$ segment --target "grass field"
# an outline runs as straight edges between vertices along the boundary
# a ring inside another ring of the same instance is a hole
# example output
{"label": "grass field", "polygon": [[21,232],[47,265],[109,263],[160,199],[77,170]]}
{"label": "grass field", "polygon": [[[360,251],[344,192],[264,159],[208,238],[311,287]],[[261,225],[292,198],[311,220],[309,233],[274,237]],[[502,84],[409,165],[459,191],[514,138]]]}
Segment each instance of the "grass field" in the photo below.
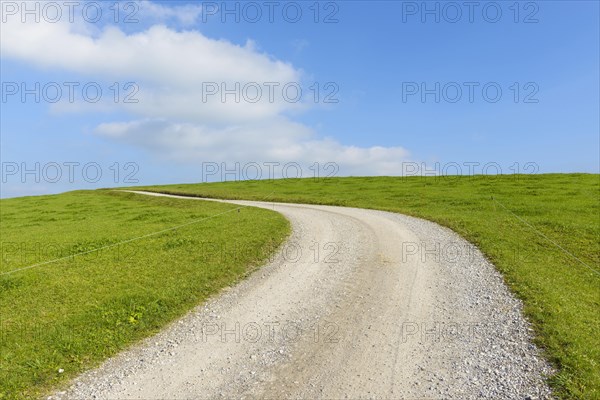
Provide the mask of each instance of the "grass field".
{"label": "grass field", "polygon": [[[133,343],[155,332],[225,286],[233,284],[264,260],[285,238],[289,231],[288,221],[275,212],[252,208],[241,208],[227,204],[153,197],[109,191],[82,191],[57,195],[0,200],[0,225],[2,252],[0,267],[0,399],[35,398],[66,383],[68,379]],[[120,243],[143,235],[149,235],[133,241]],[[63,259],[54,263],[42,264],[57,258]],[[168,228],[184,225],[177,229]]]}
{"label": "grass field", "polygon": [[431,220],[451,228],[479,247],[503,274],[508,285],[524,301],[526,314],[534,325],[538,344],[544,348],[547,356],[560,370],[551,380],[557,395],[566,398],[600,399],[600,176],[585,174],[553,174],[548,175],[477,176],[473,177],[343,178],[261,181],[159,186],[146,189],[168,193],[232,199],[252,199],[350,206],[399,212]]}

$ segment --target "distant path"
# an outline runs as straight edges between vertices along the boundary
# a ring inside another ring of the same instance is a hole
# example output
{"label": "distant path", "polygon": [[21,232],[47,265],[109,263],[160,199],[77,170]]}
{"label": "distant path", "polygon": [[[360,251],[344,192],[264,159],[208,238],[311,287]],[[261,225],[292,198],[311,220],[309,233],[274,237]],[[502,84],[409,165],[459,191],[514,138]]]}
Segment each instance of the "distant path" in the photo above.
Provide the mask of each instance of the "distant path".
{"label": "distant path", "polygon": [[449,230],[427,221],[387,212],[341,207],[236,201],[227,202],[266,208],[279,212],[291,221],[293,233],[289,241],[271,262],[234,287],[225,291],[152,338],[108,361],[100,369],[82,375],[67,393],[58,394],[58,398],[143,399],[242,398],[410,398],[546,398],[550,393],[541,376],[549,371],[530,340],[528,325],[521,315],[521,304],[509,293],[500,276],[474,247]]}

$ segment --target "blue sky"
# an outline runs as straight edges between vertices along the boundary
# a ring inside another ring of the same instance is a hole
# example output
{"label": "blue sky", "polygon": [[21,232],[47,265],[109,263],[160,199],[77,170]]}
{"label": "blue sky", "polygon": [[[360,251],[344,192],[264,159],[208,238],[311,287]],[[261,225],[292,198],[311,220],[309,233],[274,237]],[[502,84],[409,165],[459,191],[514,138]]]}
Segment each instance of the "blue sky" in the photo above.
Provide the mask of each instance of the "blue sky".
{"label": "blue sky", "polygon": [[[2,6],[1,56],[2,78],[2,197],[61,192],[74,189],[139,184],[191,182],[222,179],[222,166],[238,171],[227,174],[227,180],[248,178],[257,164],[266,178],[269,164],[275,176],[295,176],[284,168],[291,163],[300,166],[303,177],[314,175],[314,166],[335,165],[336,175],[389,175],[468,172],[599,172],[599,70],[599,3],[595,1],[476,2],[471,11],[461,2],[427,2],[428,14],[422,2],[380,1],[306,2],[198,2],[120,2],[118,23],[110,2],[102,3],[102,18],[92,20],[99,3],[78,3],[71,22],[66,7],[61,18],[40,2],[38,23],[34,14],[24,15],[19,2],[4,2]],[[236,84],[261,87],[262,95],[253,103],[247,91],[236,104],[233,93],[221,99],[220,93],[208,95],[207,91],[223,84],[235,92]],[[97,104],[84,101],[80,88],[90,83],[104,90]],[[286,85],[302,88],[302,97],[295,104],[279,90]],[[35,91],[36,81],[40,86],[40,102],[33,93],[22,98],[22,85]],[[78,83],[72,104],[64,82]],[[61,96],[55,101],[52,81],[62,88]],[[273,99],[267,98],[267,82],[275,86]],[[135,103],[123,102],[136,88]],[[123,18],[131,13],[138,22],[124,23]],[[240,11],[222,15],[223,7]],[[217,164],[219,173],[205,173]],[[116,83],[119,88],[118,101],[114,101]],[[256,8],[263,13],[254,23]],[[292,23],[298,9],[303,15]]]}

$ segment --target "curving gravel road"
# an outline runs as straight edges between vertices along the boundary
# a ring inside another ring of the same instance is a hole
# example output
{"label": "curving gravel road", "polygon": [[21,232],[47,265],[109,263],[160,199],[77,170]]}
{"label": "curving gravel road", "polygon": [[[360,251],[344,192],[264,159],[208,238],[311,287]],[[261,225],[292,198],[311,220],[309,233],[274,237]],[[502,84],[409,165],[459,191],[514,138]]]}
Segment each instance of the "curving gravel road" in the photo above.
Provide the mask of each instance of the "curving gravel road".
{"label": "curving gravel road", "polygon": [[549,398],[551,393],[543,378],[552,371],[532,343],[530,327],[523,317],[521,303],[510,294],[500,275],[476,248],[448,229],[427,221],[388,212],[327,206],[231,201],[237,204],[268,208],[280,212],[291,221],[294,233],[271,262],[234,287],[227,289],[157,335],[109,360],[98,369],[82,375],[69,390],[57,394],[51,398],[85,399],[310,398],[341,398],[430,399],[447,398],[534,399]]}

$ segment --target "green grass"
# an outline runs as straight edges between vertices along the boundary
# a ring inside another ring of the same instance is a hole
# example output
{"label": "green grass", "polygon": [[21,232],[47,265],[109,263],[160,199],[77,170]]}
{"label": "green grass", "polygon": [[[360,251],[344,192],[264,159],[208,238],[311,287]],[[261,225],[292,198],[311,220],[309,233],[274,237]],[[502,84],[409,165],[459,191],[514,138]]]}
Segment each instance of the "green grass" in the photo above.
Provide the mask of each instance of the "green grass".
{"label": "green grass", "polygon": [[[479,247],[503,274],[508,285],[524,301],[526,315],[534,325],[537,343],[544,349],[546,355],[560,370],[550,379],[557,395],[564,398],[600,399],[600,229],[600,176],[585,174],[552,174],[545,175],[479,176],[474,177],[344,178],[262,181],[158,186],[147,189],[163,192],[232,199],[253,199],[348,206],[394,211],[428,219],[449,227]],[[516,216],[531,224],[533,229]],[[562,246],[562,250],[548,240]]]}
{"label": "green grass", "polygon": [[[0,399],[38,397],[67,383],[68,379],[158,330],[224,287],[234,283],[266,259],[282,242],[289,232],[288,222],[275,212],[253,208],[241,208],[227,204],[153,197],[109,191],[82,191],[58,195],[0,200],[0,225],[2,252],[0,270]],[[16,270],[62,257],[61,261],[10,273]],[[123,244],[119,242],[160,231],[164,232]],[[77,256],[71,255],[99,248],[103,250]],[[175,230],[164,229],[189,223]]]}

